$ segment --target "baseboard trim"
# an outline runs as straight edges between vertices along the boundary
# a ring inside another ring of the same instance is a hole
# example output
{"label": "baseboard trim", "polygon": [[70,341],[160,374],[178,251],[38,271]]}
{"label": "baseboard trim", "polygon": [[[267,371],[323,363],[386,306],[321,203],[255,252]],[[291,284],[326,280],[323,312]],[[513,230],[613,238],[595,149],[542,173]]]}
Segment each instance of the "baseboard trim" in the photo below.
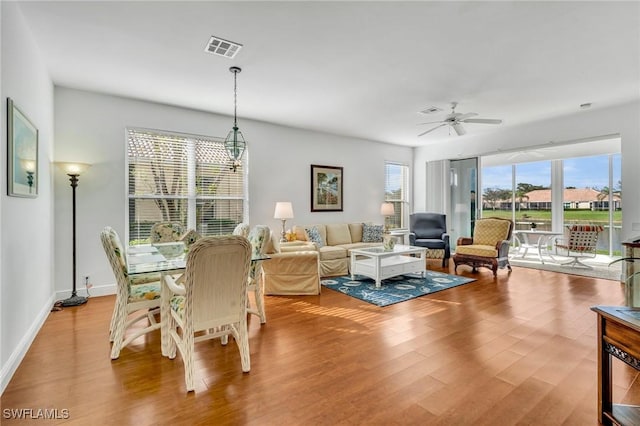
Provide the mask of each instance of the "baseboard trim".
{"label": "baseboard trim", "polygon": [[53,294],[45,304],[33,323],[27,332],[23,337],[7,361],[3,366],[0,372],[0,395],[3,393],[16,371],[41,328],[48,317],[55,302],[55,298]]}

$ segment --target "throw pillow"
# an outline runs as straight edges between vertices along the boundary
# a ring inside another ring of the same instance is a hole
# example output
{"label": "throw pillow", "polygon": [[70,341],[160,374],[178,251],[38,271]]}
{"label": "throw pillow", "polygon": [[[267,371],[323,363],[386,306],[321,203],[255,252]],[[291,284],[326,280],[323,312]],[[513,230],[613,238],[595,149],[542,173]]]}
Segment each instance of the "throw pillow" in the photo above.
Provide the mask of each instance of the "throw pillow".
{"label": "throw pillow", "polygon": [[383,242],[383,225],[374,225],[363,223],[363,231],[362,242]]}
{"label": "throw pillow", "polygon": [[314,227],[305,228],[305,231],[307,236],[307,240],[316,243],[317,247],[319,248],[324,246],[324,243],[317,227],[313,226]]}

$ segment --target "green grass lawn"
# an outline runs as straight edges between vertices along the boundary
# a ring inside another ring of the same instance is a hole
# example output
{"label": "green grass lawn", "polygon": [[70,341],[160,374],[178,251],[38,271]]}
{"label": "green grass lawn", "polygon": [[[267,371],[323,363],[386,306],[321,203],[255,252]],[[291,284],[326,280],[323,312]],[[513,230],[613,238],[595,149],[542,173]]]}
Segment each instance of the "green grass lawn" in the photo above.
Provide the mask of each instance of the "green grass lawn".
{"label": "green grass lawn", "polygon": [[[564,218],[565,222],[571,222],[582,221],[591,223],[595,223],[599,222],[608,223],[609,217],[609,211],[575,210],[564,210]],[[551,211],[547,210],[520,210],[515,213],[516,222],[551,222]],[[497,210],[485,209],[482,213],[482,217],[489,217],[512,218],[512,212],[509,210]],[[621,224],[622,220],[622,211],[614,211],[613,220],[615,224]]]}

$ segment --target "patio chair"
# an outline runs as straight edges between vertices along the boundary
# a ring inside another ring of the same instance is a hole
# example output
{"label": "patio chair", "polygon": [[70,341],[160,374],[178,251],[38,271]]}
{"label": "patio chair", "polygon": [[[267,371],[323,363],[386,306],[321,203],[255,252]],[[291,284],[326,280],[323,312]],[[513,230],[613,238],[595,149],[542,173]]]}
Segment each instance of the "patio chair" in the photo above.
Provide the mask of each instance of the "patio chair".
{"label": "patio chair", "polygon": [[228,335],[233,335],[240,353],[242,372],[250,372],[250,353],[249,348],[246,310],[247,286],[251,255],[251,246],[245,237],[237,236],[202,237],[192,245],[188,254],[185,272],[179,279],[166,275],[162,288],[162,336],[163,344],[162,353],[171,359],[175,358],[178,349],[184,362],[186,388],[188,392],[195,390],[194,369],[194,344],[201,341],[221,337],[222,343],[226,344]]}
{"label": "patio chair", "polygon": [[[564,266],[581,267],[592,269],[590,265],[582,263],[580,259],[595,258],[596,254],[596,250],[599,233],[603,231],[603,227],[599,225],[582,225],[578,224],[569,226],[566,236],[554,238],[552,245],[552,250],[549,254],[552,259]],[[563,262],[557,258],[559,256],[573,259],[567,262]]]}

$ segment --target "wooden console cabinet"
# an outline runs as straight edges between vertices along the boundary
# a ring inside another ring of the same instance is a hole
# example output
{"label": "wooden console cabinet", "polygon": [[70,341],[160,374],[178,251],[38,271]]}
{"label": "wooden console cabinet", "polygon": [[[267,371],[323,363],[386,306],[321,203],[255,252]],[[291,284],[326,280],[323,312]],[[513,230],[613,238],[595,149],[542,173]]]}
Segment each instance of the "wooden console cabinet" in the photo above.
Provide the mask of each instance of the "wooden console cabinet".
{"label": "wooden console cabinet", "polygon": [[595,306],[590,309],[598,314],[598,420],[604,425],[640,425],[640,407],[629,405],[613,404],[612,397],[612,356],[619,359],[635,369],[640,371],[640,309],[629,307]]}

